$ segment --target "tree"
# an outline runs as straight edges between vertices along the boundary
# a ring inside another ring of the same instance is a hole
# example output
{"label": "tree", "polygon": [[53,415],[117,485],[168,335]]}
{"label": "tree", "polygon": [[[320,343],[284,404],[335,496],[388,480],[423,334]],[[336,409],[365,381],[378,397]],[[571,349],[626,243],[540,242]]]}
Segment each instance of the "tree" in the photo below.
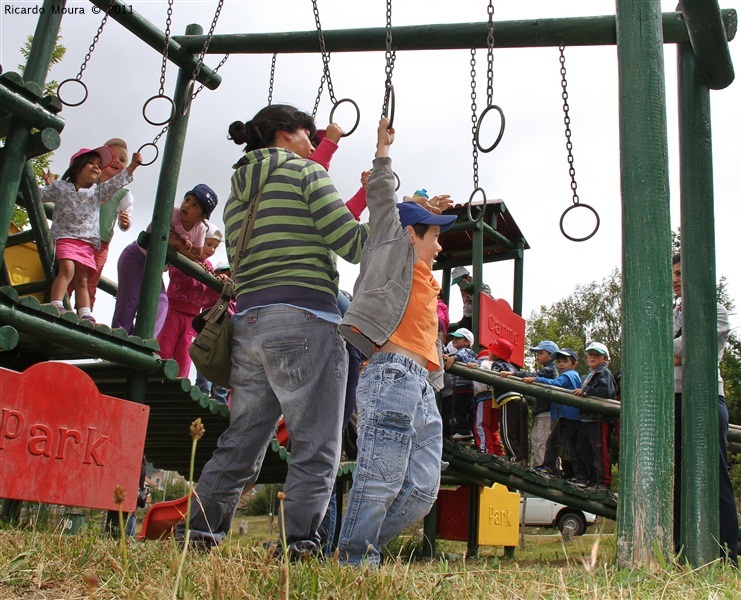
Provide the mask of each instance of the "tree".
{"label": "tree", "polygon": [[[42,175],[43,171],[48,169],[52,153],[33,159],[32,164],[36,178],[37,184],[41,185],[44,181]],[[28,224],[28,216],[25,208],[15,205],[12,222],[22,229]],[[61,62],[66,52],[66,48],[59,43],[61,39],[61,35],[56,38],[55,46],[52,52],[50,67]],[[23,57],[28,59],[33,41],[33,36],[29,35],[24,45],[20,48],[20,52]],[[46,83],[44,89],[44,94],[49,95],[54,94],[58,86],[57,80],[51,80]],[[25,65],[19,64],[18,69],[21,74],[25,72]]]}
{"label": "tree", "polygon": [[621,369],[621,331],[620,327],[621,311],[621,275],[618,269],[614,269],[605,279],[576,287],[570,296],[560,300],[548,307],[543,304],[538,312],[534,312],[528,321],[527,336],[529,345],[533,346],[542,340],[553,340],[561,347],[573,348],[579,356],[581,365],[585,365],[584,348],[592,341],[602,342],[609,348],[611,356],[610,369],[613,373]]}

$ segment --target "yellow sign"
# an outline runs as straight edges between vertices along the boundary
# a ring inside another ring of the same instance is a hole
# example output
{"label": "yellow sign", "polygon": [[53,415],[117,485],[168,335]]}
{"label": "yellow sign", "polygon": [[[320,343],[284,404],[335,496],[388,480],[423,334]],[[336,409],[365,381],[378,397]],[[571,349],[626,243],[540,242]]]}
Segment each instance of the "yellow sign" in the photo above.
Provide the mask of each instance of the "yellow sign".
{"label": "yellow sign", "polygon": [[480,545],[499,546],[517,546],[519,542],[520,495],[515,492],[510,492],[506,486],[496,483],[490,488],[479,488],[479,513],[478,540]]}

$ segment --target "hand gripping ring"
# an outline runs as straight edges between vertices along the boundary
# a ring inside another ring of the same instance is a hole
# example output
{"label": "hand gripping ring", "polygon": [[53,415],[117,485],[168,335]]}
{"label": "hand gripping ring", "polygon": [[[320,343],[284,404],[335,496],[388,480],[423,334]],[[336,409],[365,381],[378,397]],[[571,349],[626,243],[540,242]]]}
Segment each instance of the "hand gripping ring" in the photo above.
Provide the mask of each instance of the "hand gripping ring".
{"label": "hand gripping ring", "polygon": [[[467,205],[467,211],[468,219],[472,222],[477,222],[481,221],[484,217],[486,210],[487,204],[486,193],[482,187],[476,187],[470,196]],[[479,215],[475,218],[473,217],[472,204],[474,197],[477,193],[477,192],[481,192],[484,202],[480,209]]]}
{"label": "hand gripping ring", "polygon": [[[498,146],[503,136],[505,128],[505,117],[501,108],[496,105],[489,105],[481,115],[476,124],[475,139],[477,147],[481,152],[486,153],[490,152]],[[483,147],[480,142],[480,131],[481,125],[486,115],[492,110],[496,110],[500,114],[501,120],[500,130],[498,135],[494,142],[490,147],[486,148]]]}
{"label": "hand gripping ring", "polygon": [[391,129],[393,126],[395,111],[395,93],[393,85],[389,84],[387,87],[385,95],[387,114],[382,116],[388,116],[389,120],[388,128]]}
{"label": "hand gripping ring", "polygon": [[394,191],[398,191],[400,188],[401,184],[400,179],[398,175],[395,171],[392,171],[393,174],[396,180],[396,185],[394,189]]}
{"label": "hand gripping ring", "polygon": [[[82,104],[87,100],[88,96],[88,89],[86,85],[82,80],[75,78],[69,78],[71,79],[66,79],[59,84],[56,91],[59,101],[64,105],[70,107],[74,107],[78,106]],[[71,82],[75,82],[82,86],[84,92],[84,96],[79,102],[75,103],[70,102],[66,101],[62,98],[61,91],[64,85]]]}
{"label": "hand gripping ring", "polygon": [[342,137],[347,137],[351,135],[357,128],[359,124],[360,120],[360,111],[358,106],[356,102],[349,98],[345,98],[338,101],[334,104],[330,113],[329,118],[330,123],[334,122],[333,116],[336,110],[342,103],[348,103],[352,104],[355,108],[357,116],[354,124],[352,128],[347,132],[342,134]]}
{"label": "hand gripping ring", "polygon": [[[155,126],[161,126],[170,123],[175,116],[176,110],[175,104],[173,100],[164,94],[158,94],[149,98],[145,103],[142,109],[142,113],[145,120],[148,123]],[[168,101],[170,105],[170,116],[162,122],[157,122],[147,117],[146,111],[148,106],[154,101],[160,99],[164,99]]]}
{"label": "hand gripping ring", "polygon": [[[596,234],[600,226],[600,218],[596,210],[589,205],[581,203],[575,203],[566,209],[561,216],[559,224],[561,232],[567,239],[576,242],[582,242],[588,240]],[[564,220],[568,212],[578,207],[582,207],[587,209],[593,213],[596,219],[596,224],[594,230],[589,235],[579,238],[568,235],[564,229]]]}
{"label": "hand gripping ring", "polygon": [[148,166],[154,163],[158,158],[159,154],[159,150],[156,144],[149,142],[151,143],[146,143],[141,146],[136,152],[141,154],[142,150],[150,146],[155,149],[155,153],[154,157],[151,161],[147,162],[142,162],[141,166]]}

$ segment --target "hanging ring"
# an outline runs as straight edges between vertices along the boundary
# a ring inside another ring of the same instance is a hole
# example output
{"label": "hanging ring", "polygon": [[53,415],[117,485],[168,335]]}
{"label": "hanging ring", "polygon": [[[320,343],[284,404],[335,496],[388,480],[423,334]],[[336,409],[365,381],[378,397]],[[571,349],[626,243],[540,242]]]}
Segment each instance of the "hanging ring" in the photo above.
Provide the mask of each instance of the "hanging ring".
{"label": "hanging ring", "polygon": [[[145,103],[142,109],[142,113],[145,120],[148,123],[155,126],[160,126],[168,124],[172,121],[176,113],[176,107],[174,101],[164,94],[158,94],[149,98]],[[159,99],[165,99],[170,105],[170,116],[162,122],[157,122],[147,117],[146,111],[148,106],[154,101]]]}
{"label": "hanging ring", "polygon": [[399,177],[397,173],[394,171],[392,171],[393,174],[396,180],[396,186],[394,189],[395,192],[399,190],[401,186],[401,182]]}
{"label": "hanging ring", "polygon": [[359,124],[360,120],[360,111],[358,106],[356,102],[349,98],[345,98],[335,102],[330,113],[329,118],[330,123],[334,122],[333,118],[336,110],[342,103],[349,103],[353,105],[356,111],[357,116],[354,124],[352,128],[347,132],[342,134],[342,137],[347,137],[351,135],[357,128]]}
{"label": "hanging ring", "polygon": [[142,150],[150,146],[154,148],[155,152],[154,158],[148,162],[142,162],[140,166],[148,166],[154,163],[158,158],[159,154],[159,150],[156,144],[149,142],[151,143],[146,143],[139,147],[137,153],[141,154]]}
{"label": "hanging ring", "polygon": [[387,114],[382,116],[387,116],[389,119],[389,123],[388,127],[390,130],[393,126],[395,111],[395,93],[393,84],[388,84],[386,91],[385,98],[385,103]]}
{"label": "hanging ring", "polygon": [[[582,242],[590,239],[596,234],[600,226],[600,218],[596,210],[588,204],[576,203],[568,207],[561,216],[559,224],[561,232],[567,239],[576,242]],[[564,220],[568,212],[578,207],[582,207],[587,209],[593,213],[596,219],[596,224],[594,230],[589,235],[579,238],[568,235],[564,229]]]}
{"label": "hanging ring", "polygon": [[[85,83],[81,79],[73,78],[69,78],[61,82],[57,87],[56,93],[59,100],[63,105],[70,107],[76,107],[82,104],[87,100],[88,96],[88,89]],[[75,103],[65,101],[60,94],[62,87],[66,84],[71,82],[75,82],[82,86],[84,94],[83,98],[79,102]]]}
{"label": "hanging ring", "polygon": [[[501,108],[496,105],[490,104],[484,111],[478,120],[476,126],[475,137],[476,145],[481,152],[486,153],[490,152],[498,146],[503,136],[505,128],[505,117]],[[491,110],[495,110],[500,114],[501,122],[499,133],[493,144],[487,148],[482,147],[479,137],[480,137],[480,131],[481,125],[485,117]]]}
{"label": "hanging ring", "polygon": [[[486,211],[487,205],[487,200],[485,190],[481,187],[476,187],[470,196],[467,205],[467,211],[468,219],[472,222],[477,223],[483,219]],[[483,205],[481,206],[479,215],[475,219],[473,216],[472,204],[474,197],[477,193],[477,192],[481,192],[483,199]]]}

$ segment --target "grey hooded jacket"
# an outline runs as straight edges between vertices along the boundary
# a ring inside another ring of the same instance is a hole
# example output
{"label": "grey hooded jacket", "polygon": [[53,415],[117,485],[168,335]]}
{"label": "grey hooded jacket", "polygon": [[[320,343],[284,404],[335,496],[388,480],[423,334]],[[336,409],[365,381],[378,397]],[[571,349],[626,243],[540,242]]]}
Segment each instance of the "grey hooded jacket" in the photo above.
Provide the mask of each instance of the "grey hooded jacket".
{"label": "grey hooded jacket", "polygon": [[[374,158],[372,173],[368,183],[367,200],[370,216],[370,236],[362,250],[360,272],[355,284],[353,300],[340,325],[340,333],[367,357],[372,357],[376,347],[384,345],[399,325],[405,313],[411,292],[414,264],[417,260],[407,231],[401,227],[394,190],[395,181],[389,157]],[[442,368],[429,374],[429,382],[435,390],[441,389],[443,384],[442,345],[437,341],[438,361]],[[435,313],[430,318],[437,318]]]}

